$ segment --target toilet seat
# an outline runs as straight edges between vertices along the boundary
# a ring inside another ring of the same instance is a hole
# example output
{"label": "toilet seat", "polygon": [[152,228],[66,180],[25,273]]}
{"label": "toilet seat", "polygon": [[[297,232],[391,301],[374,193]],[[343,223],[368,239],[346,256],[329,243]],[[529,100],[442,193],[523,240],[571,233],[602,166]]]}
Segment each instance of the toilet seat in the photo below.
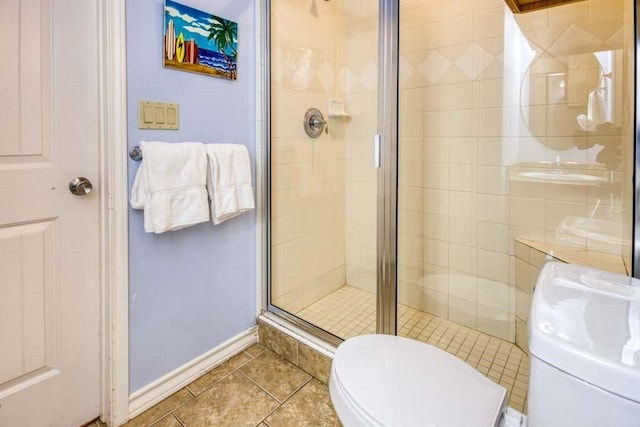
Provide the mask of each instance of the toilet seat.
{"label": "toilet seat", "polygon": [[330,381],[330,393],[337,413],[346,426],[383,426],[484,427],[498,425],[499,418],[506,406],[506,389],[496,384],[459,359],[433,346],[406,338],[388,335],[365,335],[346,340],[336,351],[332,366]]}

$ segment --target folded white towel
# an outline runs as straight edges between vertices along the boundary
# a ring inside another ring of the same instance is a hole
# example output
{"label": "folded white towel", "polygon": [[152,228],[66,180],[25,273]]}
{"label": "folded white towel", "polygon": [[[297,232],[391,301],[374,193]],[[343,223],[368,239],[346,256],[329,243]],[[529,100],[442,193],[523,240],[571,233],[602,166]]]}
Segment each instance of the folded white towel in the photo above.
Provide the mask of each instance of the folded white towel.
{"label": "folded white towel", "polygon": [[598,87],[588,95],[587,110],[587,114],[580,114],[576,118],[580,127],[585,131],[596,131],[598,125],[608,123],[613,123],[613,106],[611,90],[611,78],[603,75],[600,80]]}
{"label": "folded white towel", "polygon": [[207,221],[210,219],[207,198],[206,183],[207,159],[204,144],[193,142],[178,143],[148,142],[140,142],[143,159],[135,178],[131,193],[131,206],[135,209],[144,209],[144,227],[146,232],[160,233],[171,230],[176,230]]}
{"label": "folded white towel", "polygon": [[209,164],[209,168],[207,176],[207,187],[211,203],[211,215],[213,223],[217,224],[241,214],[255,207],[251,176],[251,171],[249,155],[245,146],[238,144],[207,144],[206,148]]}

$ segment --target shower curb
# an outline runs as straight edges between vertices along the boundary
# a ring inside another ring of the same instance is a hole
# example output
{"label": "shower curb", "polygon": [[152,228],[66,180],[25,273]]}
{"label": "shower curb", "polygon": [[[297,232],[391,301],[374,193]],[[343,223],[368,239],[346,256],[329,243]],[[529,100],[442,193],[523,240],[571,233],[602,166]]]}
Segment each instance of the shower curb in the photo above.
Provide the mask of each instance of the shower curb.
{"label": "shower curb", "polygon": [[275,316],[264,313],[257,318],[258,332],[258,342],[325,384],[328,384],[331,365],[335,348],[329,344],[320,340],[279,318],[274,319]]}

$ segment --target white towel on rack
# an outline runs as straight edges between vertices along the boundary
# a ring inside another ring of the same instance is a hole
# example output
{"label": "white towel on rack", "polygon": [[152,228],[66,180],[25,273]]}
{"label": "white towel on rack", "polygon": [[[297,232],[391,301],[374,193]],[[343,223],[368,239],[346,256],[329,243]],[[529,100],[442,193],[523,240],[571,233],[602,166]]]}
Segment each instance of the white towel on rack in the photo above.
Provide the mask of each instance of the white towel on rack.
{"label": "white towel on rack", "polygon": [[209,165],[207,177],[207,187],[211,203],[211,218],[215,225],[255,208],[251,176],[251,171],[249,155],[245,146],[240,144],[207,144],[206,149]]}
{"label": "white towel on rack", "polygon": [[603,75],[600,80],[597,88],[589,94],[587,104],[587,114],[581,114],[577,116],[578,123],[582,130],[589,132],[597,130],[597,126],[602,124],[609,123],[613,124],[613,106],[612,97],[611,78]]}
{"label": "white towel on rack", "polygon": [[173,143],[144,141],[140,143],[143,159],[135,178],[131,193],[131,206],[135,209],[144,209],[144,227],[146,232],[160,233],[172,230],[177,230],[210,220],[206,191],[207,159],[204,144],[195,142]]}

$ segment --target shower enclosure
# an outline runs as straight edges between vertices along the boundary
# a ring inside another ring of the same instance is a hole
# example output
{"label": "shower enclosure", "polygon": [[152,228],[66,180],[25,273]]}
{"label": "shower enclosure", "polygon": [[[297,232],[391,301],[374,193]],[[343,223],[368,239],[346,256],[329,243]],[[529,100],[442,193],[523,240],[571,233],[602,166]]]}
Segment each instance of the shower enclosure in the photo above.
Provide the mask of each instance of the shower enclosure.
{"label": "shower enclosure", "polygon": [[[630,0],[588,0],[514,16],[502,0],[402,1],[378,0],[270,0],[267,21],[270,48],[268,168],[269,172],[269,309],[333,341],[364,333],[396,333],[431,342],[452,331],[464,331],[457,346],[464,350],[467,337],[483,335],[518,344],[526,352],[526,326],[532,287],[541,265],[551,258],[631,274],[633,209],[634,115],[634,3]],[[322,113],[312,125],[321,131],[311,138],[304,130],[305,112],[314,107]]]}

